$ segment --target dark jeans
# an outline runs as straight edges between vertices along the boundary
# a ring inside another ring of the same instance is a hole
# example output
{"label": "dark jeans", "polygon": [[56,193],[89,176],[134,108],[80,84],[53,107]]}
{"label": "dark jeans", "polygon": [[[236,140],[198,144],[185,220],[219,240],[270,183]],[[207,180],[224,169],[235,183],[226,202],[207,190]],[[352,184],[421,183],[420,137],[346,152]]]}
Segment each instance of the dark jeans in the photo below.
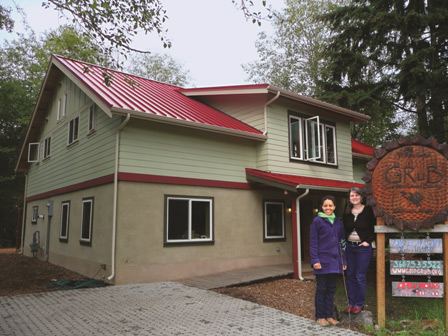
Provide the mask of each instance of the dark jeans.
{"label": "dark jeans", "polygon": [[329,318],[333,317],[333,305],[335,289],[336,289],[337,275],[336,273],[331,273],[329,274],[317,274],[316,276],[317,284],[315,298],[315,315],[316,319],[323,318]]}
{"label": "dark jeans", "polygon": [[347,263],[347,268],[346,273],[347,277],[346,282],[348,295],[349,305],[356,307],[363,307],[366,295],[366,275],[373,252],[372,246],[355,246],[348,243],[346,251]]}

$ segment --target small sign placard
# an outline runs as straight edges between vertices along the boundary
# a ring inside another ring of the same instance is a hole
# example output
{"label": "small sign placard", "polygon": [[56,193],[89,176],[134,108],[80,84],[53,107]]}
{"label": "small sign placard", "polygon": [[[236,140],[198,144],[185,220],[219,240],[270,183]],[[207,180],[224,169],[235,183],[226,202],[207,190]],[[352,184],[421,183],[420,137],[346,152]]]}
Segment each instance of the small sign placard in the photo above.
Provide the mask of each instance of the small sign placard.
{"label": "small sign placard", "polygon": [[443,283],[427,282],[392,282],[392,296],[397,297],[410,297],[433,298],[443,298],[444,294],[444,288]]}
{"label": "small sign placard", "polygon": [[389,241],[390,253],[443,253],[442,239],[390,239]]}
{"label": "small sign placard", "polygon": [[433,276],[443,276],[443,262],[439,260],[390,260],[390,275],[410,275]]}

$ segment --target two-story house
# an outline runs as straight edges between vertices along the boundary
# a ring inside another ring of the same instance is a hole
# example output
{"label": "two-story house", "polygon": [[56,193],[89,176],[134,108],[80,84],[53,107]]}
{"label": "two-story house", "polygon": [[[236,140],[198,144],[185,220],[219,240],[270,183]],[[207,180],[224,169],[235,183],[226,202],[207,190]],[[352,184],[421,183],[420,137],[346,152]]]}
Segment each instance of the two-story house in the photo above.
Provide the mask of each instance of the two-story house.
{"label": "two-story house", "polygon": [[118,284],[172,280],[249,267],[280,264],[294,265],[296,276],[301,277],[301,264],[308,259],[308,229],[324,194],[337,196],[337,213],[341,216],[349,187],[362,185],[363,166],[372,156],[373,148],[351,140],[350,122],[367,122],[369,116],[264,84],[184,89],[54,55],[48,67],[16,168],[26,174],[25,199],[22,239],[23,254],[39,256],[53,263],[89,276],[105,265],[103,273],[109,281]]}

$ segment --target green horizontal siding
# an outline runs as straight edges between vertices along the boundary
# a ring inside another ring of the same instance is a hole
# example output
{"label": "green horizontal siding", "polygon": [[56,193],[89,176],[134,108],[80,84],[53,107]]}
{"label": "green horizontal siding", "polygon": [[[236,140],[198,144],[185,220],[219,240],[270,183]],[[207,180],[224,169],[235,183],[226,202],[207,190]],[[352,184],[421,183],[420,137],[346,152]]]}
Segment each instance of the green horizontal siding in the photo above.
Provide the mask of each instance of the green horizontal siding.
{"label": "green horizontal siding", "polygon": [[255,167],[256,149],[257,141],[244,139],[186,128],[151,122],[131,120],[122,132],[120,144],[120,159],[119,168],[120,172],[156,175],[207,179],[223,181],[246,182],[245,173],[245,167]]}
{"label": "green horizontal siding", "polygon": [[[115,134],[117,127],[121,121],[120,117],[109,118],[102,110],[97,110],[96,131],[88,136],[87,127],[90,101],[78,88],[69,81],[61,81],[67,85],[57,92],[49,109],[48,124],[42,129],[41,140],[41,160],[38,164],[32,163],[29,170],[28,196],[32,196],[111,174],[114,172],[115,156]],[[67,108],[67,116],[56,124],[57,100],[64,91],[68,89],[70,99]],[[78,142],[67,147],[69,121],[78,115],[80,116]],[[43,140],[51,134],[51,157],[42,161],[43,147]]]}

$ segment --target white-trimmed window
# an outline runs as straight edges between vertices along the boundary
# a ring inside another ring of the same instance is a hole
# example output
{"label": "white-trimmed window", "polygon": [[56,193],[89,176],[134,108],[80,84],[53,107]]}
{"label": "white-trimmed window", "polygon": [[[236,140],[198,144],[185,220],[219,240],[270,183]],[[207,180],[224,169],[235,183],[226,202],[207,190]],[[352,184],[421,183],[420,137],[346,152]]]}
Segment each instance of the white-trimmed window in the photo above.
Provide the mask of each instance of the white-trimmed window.
{"label": "white-trimmed window", "polygon": [[89,110],[88,129],[88,133],[91,133],[95,131],[96,125],[96,115],[97,107],[94,103],[93,105],[91,105]]}
{"label": "white-trimmed window", "polygon": [[264,217],[264,240],[286,240],[285,231],[285,206],[283,201],[264,201]]}
{"label": "white-trimmed window", "polygon": [[62,102],[61,98],[58,99],[57,112],[57,121],[59,121],[61,119],[62,115]]}
{"label": "white-trimmed window", "polygon": [[62,100],[61,116],[63,119],[66,115],[67,109],[67,93],[64,93]]}
{"label": "white-trimmed window", "polygon": [[49,137],[47,137],[44,141],[43,155],[43,159],[44,159],[48,158],[51,154],[51,136]]}
{"label": "white-trimmed window", "polygon": [[62,241],[68,241],[69,222],[70,212],[70,201],[66,201],[61,203],[61,219],[60,232],[59,239]]}
{"label": "white-trimmed window", "polygon": [[38,206],[33,206],[32,209],[31,223],[34,224],[36,224],[38,219]]}
{"label": "white-trimmed window", "polygon": [[69,122],[68,135],[68,145],[69,145],[77,141],[79,136],[79,117],[76,117]]}
{"label": "white-trimmed window", "polygon": [[28,161],[29,163],[34,162],[39,162],[40,154],[40,143],[29,143],[28,150]]}
{"label": "white-trimmed window", "polygon": [[205,242],[213,242],[213,198],[196,198],[172,196],[166,196],[166,216],[165,239],[165,244],[174,243]]}
{"label": "white-trimmed window", "polygon": [[81,233],[80,242],[86,244],[90,245],[92,241],[93,214],[94,200],[93,198],[87,198],[82,200],[82,208]]}
{"label": "white-trimmed window", "polygon": [[318,117],[307,118],[295,115],[289,115],[290,156],[291,160],[296,160],[313,162],[331,165],[337,165],[336,134],[336,127],[331,123],[325,122],[321,122]]}

